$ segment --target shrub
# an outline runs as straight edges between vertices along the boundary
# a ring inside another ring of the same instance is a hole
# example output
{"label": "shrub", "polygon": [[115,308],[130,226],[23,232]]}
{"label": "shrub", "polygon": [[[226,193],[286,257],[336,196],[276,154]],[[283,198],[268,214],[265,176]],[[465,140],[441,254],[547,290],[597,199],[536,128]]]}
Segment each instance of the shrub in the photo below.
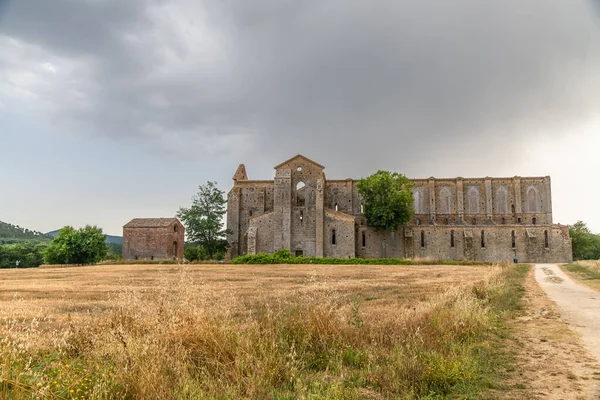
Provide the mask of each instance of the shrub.
{"label": "shrub", "polygon": [[342,258],[297,257],[293,257],[291,253],[287,249],[283,249],[271,254],[260,253],[262,254],[239,256],[230,262],[234,264],[315,264],[366,265],[491,265],[494,263],[475,261],[468,261],[464,260],[460,261],[448,260],[423,260],[390,258],[352,258],[348,259]]}

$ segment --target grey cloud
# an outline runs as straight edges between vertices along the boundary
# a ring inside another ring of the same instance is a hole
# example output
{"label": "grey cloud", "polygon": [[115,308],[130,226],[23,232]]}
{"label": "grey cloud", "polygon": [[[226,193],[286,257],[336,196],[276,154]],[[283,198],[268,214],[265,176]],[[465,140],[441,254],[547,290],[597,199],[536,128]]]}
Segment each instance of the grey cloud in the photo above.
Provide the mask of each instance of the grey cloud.
{"label": "grey cloud", "polygon": [[[598,18],[592,17],[592,2],[555,0],[483,2],[477,0],[378,2],[350,1],[235,1],[229,2],[159,1],[12,1],[0,21],[0,33],[43,48],[49,53],[87,66],[72,72],[72,79],[62,82],[66,90],[76,82],[86,88],[87,107],[72,107],[68,102],[52,116],[75,131],[112,136],[121,140],[173,141],[171,151],[187,151],[187,139],[206,152],[222,151],[232,144],[249,158],[268,149],[277,159],[300,152],[323,160],[332,149],[339,151],[339,172],[365,173],[365,166],[402,159],[408,166],[426,152],[432,159],[448,153],[448,148],[481,154],[481,150],[526,134],[531,130],[543,130],[556,137],[571,121],[584,118],[598,108],[600,54]],[[363,167],[354,165],[357,155],[365,156]],[[503,152],[519,151],[516,146],[504,145]]]}

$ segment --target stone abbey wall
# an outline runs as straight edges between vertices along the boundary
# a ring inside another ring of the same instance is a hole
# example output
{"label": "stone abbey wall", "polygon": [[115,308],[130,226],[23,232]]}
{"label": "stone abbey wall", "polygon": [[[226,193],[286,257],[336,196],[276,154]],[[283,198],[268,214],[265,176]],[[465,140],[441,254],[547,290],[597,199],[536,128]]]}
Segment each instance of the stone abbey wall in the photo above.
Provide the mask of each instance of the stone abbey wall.
{"label": "stone abbey wall", "polygon": [[571,245],[568,230],[552,223],[551,185],[549,177],[414,179],[413,196],[415,213],[408,225],[395,232],[378,232],[368,226],[364,217],[362,201],[354,179],[326,180],[323,166],[299,155],[275,167],[275,179],[271,181],[249,181],[244,166],[240,165],[234,177],[234,186],[228,195],[227,227],[232,231],[228,238],[230,243],[229,258],[245,254],[268,253],[284,248],[298,255],[323,257],[406,258],[422,258],[459,260],[510,261],[516,257],[522,262],[566,262],[571,260]]}

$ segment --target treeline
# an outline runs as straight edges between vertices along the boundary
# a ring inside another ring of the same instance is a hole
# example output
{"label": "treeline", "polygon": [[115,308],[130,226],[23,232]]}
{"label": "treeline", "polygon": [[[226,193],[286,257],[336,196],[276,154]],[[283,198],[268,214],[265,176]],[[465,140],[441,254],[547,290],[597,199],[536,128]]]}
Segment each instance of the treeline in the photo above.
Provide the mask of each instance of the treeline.
{"label": "treeline", "polygon": [[578,221],[571,226],[569,230],[572,241],[573,258],[576,260],[596,260],[600,259],[600,235],[594,234],[592,233],[583,221]]}
{"label": "treeline", "polygon": [[52,239],[42,233],[42,232],[30,230],[26,228],[21,228],[20,226],[7,223],[0,221],[0,244],[10,244],[21,243],[26,241],[43,242],[48,242]]}
{"label": "treeline", "polygon": [[43,243],[24,242],[22,243],[0,245],[0,268],[13,268],[17,267],[22,268],[26,268],[37,267],[43,263],[43,254],[49,244]]}

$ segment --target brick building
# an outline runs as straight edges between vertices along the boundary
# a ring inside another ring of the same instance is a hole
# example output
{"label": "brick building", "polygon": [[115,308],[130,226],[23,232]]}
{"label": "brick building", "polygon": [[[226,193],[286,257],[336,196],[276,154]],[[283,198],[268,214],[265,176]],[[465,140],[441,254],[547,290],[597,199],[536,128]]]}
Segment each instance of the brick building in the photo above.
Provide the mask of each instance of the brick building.
{"label": "brick building", "polygon": [[227,227],[233,232],[229,235],[229,259],[245,254],[272,253],[279,249],[289,249],[293,254],[318,257],[407,258],[422,258],[456,260],[511,261],[516,257],[520,262],[567,262],[572,260],[571,243],[567,226],[553,224],[550,177],[414,179],[413,196],[415,213],[407,225],[394,232],[377,231],[367,225],[360,194],[356,186],[357,180],[326,180],[323,166],[299,154],[275,167],[275,180],[248,180],[244,164],[240,165],[233,178],[234,186],[228,195]]}
{"label": "brick building", "polygon": [[170,259],[183,259],[184,255],[184,241],[185,231],[184,227],[177,218],[137,218],[132,220],[123,227],[123,239],[122,258],[125,260],[132,260],[145,259],[149,260]]}

